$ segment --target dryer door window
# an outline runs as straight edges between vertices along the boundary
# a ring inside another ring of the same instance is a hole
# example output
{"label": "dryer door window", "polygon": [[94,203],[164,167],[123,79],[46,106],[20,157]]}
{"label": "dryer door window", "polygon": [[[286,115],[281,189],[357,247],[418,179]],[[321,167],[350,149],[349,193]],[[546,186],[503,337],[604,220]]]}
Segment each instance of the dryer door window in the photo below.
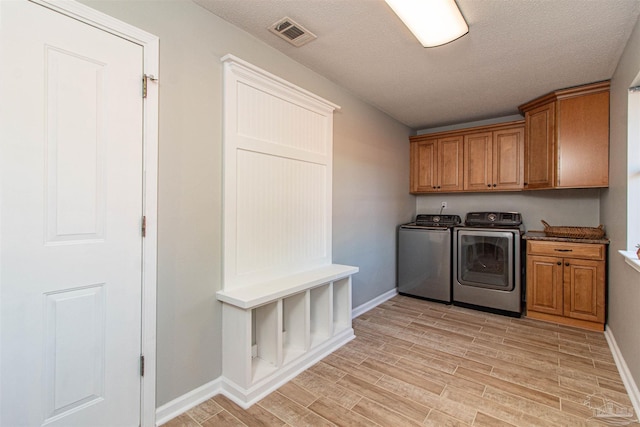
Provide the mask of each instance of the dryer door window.
{"label": "dryer door window", "polygon": [[514,290],[514,234],[507,231],[485,231],[459,230],[457,237],[457,282],[463,285],[508,291]]}

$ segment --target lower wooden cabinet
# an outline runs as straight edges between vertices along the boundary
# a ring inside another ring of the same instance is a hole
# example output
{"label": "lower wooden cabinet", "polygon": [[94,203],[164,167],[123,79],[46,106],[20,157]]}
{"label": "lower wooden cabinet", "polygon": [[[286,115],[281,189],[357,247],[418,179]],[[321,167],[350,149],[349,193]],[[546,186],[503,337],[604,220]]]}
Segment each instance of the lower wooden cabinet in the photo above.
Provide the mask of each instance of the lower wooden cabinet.
{"label": "lower wooden cabinet", "polygon": [[527,316],[595,330],[604,330],[606,308],[605,304],[606,288],[606,244],[557,242],[553,241],[538,241],[528,240],[527,245]]}

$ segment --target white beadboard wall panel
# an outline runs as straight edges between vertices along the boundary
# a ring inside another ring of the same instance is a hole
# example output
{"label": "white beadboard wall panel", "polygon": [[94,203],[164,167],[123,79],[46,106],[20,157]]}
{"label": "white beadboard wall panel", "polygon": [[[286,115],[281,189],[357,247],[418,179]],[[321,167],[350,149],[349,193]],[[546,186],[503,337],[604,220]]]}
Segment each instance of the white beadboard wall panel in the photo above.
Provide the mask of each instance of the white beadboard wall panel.
{"label": "white beadboard wall panel", "polygon": [[328,254],[328,231],[330,218],[327,212],[327,190],[326,186],[327,166],[242,150],[238,150],[237,155],[236,272],[237,276],[257,275],[272,268],[286,268],[293,265],[302,268],[325,264]]}
{"label": "white beadboard wall panel", "polygon": [[238,82],[237,91],[237,105],[238,111],[251,113],[238,115],[237,130],[238,136],[244,136],[305,151],[327,155],[329,148],[329,142],[326,134],[327,130],[327,122],[333,118],[321,112],[314,111],[290,101],[279,97],[244,82]]}
{"label": "white beadboard wall panel", "polygon": [[224,70],[224,262],[224,290],[254,285],[310,269],[331,264],[332,202],[332,152],[333,112],[338,106],[228,54],[223,58]]}

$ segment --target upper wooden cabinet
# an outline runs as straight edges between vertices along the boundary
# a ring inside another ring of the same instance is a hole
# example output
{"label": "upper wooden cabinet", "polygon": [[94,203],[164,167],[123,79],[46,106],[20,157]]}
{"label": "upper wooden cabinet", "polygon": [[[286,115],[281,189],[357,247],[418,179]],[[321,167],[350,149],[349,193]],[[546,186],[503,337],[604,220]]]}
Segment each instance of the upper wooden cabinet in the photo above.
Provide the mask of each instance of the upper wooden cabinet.
{"label": "upper wooden cabinet", "polygon": [[525,144],[524,189],[608,187],[609,153],[609,82],[605,81],[556,91],[520,106],[519,110],[525,114]]}
{"label": "upper wooden cabinet", "polygon": [[524,120],[500,124],[410,137],[411,147],[410,187],[412,193],[521,190],[523,186]]}
{"label": "upper wooden cabinet", "polygon": [[609,152],[609,81],[555,91],[518,107],[525,116],[525,120],[410,137],[411,145],[410,188],[412,193],[447,192],[510,191],[561,188],[595,188],[608,186]]}
{"label": "upper wooden cabinet", "polygon": [[523,186],[524,129],[522,125],[512,127],[502,128],[496,130],[464,135],[464,191],[490,191],[521,190]]}
{"label": "upper wooden cabinet", "polygon": [[416,139],[411,141],[411,165],[410,169],[411,193],[440,192],[454,192],[463,190],[462,182],[463,164],[462,159],[463,147],[462,143],[463,137],[458,135],[438,138],[425,138],[411,137]]}
{"label": "upper wooden cabinet", "polygon": [[525,129],[526,134],[524,172],[525,176],[524,181],[524,188],[530,189],[554,188],[555,166],[555,159],[556,155],[554,151],[555,147],[555,103],[549,103],[533,109],[525,113],[526,120]]}

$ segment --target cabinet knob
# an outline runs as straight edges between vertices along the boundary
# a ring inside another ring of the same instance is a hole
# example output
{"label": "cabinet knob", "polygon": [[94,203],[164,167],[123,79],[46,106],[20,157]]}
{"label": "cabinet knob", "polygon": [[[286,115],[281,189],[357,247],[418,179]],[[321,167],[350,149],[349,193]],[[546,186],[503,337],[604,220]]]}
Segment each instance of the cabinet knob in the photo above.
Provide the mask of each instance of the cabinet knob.
{"label": "cabinet knob", "polygon": [[431,187],[434,189],[436,189],[436,186]]}
{"label": "cabinet knob", "polygon": [[571,263],[567,262],[566,261],[565,266],[570,266],[570,264]]}
{"label": "cabinet knob", "polygon": [[491,187],[491,184],[487,184],[487,187]]}
{"label": "cabinet knob", "polygon": [[561,266],[559,265],[562,265],[562,262],[558,261],[557,264],[557,265]]}
{"label": "cabinet knob", "polygon": [[493,187],[496,187],[497,185],[498,184],[493,184]]}

